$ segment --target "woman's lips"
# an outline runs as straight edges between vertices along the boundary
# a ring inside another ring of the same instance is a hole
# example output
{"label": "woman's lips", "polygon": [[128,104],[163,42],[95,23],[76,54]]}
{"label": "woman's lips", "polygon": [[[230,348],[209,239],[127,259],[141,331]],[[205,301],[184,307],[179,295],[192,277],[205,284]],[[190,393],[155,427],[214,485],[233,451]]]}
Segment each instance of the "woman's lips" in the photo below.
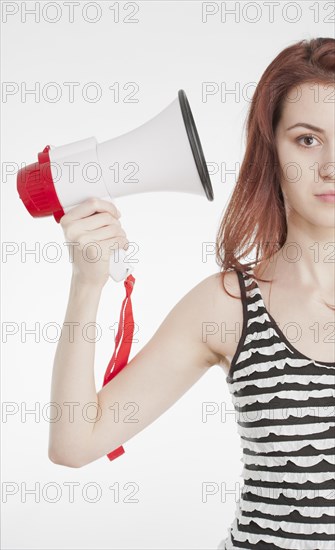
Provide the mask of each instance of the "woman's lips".
{"label": "woman's lips", "polygon": [[320,195],[315,195],[318,199],[324,201],[322,202],[335,203],[335,194],[324,194]]}

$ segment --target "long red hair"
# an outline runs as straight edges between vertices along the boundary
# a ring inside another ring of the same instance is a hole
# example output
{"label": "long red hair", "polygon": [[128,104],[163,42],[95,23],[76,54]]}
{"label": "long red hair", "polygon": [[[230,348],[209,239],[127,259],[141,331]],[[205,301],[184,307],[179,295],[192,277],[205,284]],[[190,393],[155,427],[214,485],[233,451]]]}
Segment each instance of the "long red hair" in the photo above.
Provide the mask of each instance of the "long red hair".
{"label": "long red hair", "polygon": [[[227,272],[233,269],[243,272],[268,259],[285,244],[287,233],[287,226],[284,199],[280,184],[280,166],[275,144],[275,130],[280,119],[285,96],[294,87],[309,82],[335,85],[335,39],[318,37],[310,40],[304,39],[282,50],[266,69],[257,85],[248,112],[246,124],[246,150],[234,190],[219,227],[216,238],[216,262],[222,270],[222,283],[226,292],[231,296],[224,286],[224,277]],[[255,261],[243,263],[239,261],[249,255],[255,249]],[[269,280],[254,276],[257,281],[271,282]]]}

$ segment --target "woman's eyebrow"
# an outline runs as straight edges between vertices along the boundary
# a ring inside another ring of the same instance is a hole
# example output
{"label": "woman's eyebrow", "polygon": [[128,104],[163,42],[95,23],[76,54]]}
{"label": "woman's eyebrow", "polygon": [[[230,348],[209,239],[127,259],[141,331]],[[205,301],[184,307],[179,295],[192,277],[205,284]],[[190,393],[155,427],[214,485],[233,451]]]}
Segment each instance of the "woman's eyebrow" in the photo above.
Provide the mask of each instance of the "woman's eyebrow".
{"label": "woman's eyebrow", "polygon": [[286,129],[286,131],[287,131],[299,126],[307,128],[317,132],[324,133],[324,130],[311,124],[302,122],[299,122],[295,124]]}

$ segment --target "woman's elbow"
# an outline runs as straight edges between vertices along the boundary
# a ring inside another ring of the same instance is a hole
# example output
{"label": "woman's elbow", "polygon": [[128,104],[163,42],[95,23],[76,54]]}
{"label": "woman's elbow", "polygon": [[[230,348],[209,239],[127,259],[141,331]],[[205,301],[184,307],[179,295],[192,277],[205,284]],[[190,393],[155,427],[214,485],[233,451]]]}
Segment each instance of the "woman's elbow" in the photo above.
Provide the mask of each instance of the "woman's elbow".
{"label": "woman's elbow", "polygon": [[67,458],[59,456],[55,450],[49,449],[48,453],[48,457],[50,461],[57,465],[64,466],[71,468],[80,468],[85,465],[84,461],[76,460],[72,458]]}

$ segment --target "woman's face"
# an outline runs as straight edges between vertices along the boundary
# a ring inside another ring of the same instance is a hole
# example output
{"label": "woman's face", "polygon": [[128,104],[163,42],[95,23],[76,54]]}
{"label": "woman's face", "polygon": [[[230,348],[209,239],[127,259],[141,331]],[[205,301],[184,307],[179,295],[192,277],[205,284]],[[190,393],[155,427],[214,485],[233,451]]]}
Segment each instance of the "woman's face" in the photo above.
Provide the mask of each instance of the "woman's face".
{"label": "woman's face", "polygon": [[[334,85],[330,86],[317,83],[307,83],[298,86],[290,91],[284,103],[281,117],[276,129],[275,136],[277,150],[282,173],[281,186],[284,197],[288,224],[292,221],[296,224],[300,224],[306,221],[313,225],[320,227],[335,227],[335,201],[329,202],[324,202],[315,195],[335,190],[335,118]],[[302,124],[313,127],[303,127]]]}

